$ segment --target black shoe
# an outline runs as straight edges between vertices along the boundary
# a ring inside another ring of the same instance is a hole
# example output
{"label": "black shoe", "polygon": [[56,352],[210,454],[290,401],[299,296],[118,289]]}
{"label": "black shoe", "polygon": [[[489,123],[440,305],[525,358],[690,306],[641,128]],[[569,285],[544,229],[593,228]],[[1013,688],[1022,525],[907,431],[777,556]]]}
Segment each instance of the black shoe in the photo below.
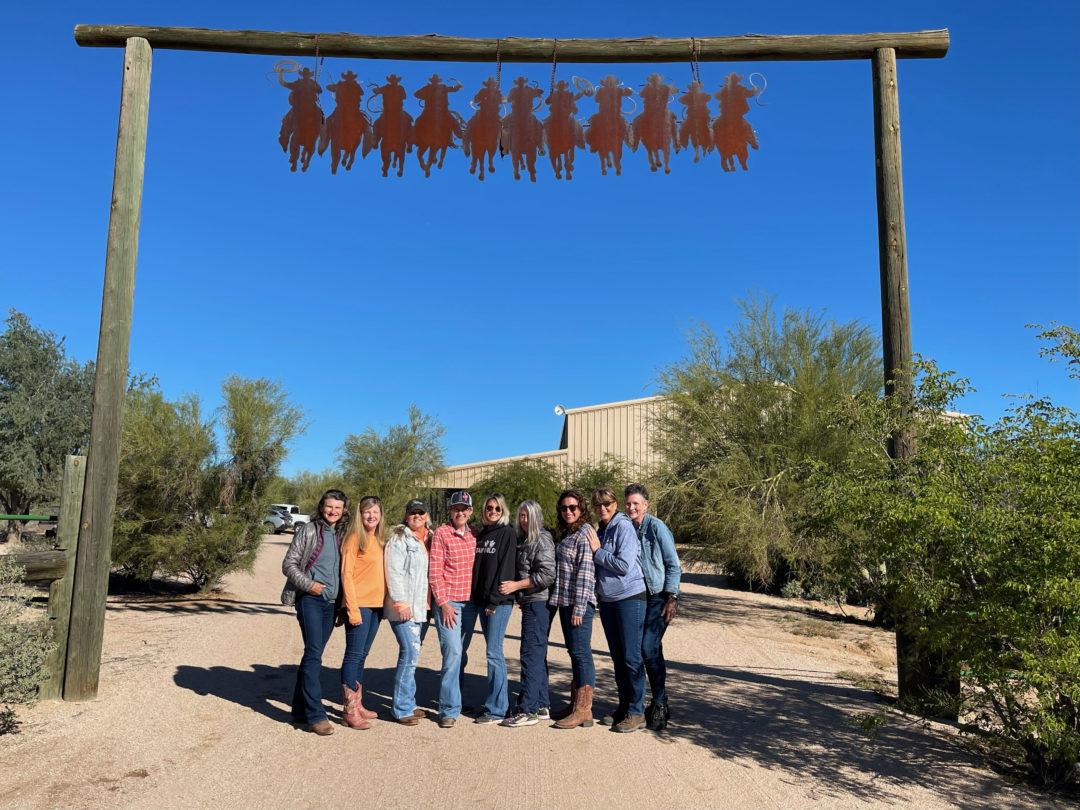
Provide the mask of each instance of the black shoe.
{"label": "black shoe", "polygon": [[623,721],[627,716],[627,710],[619,706],[612,714],[603,716],[598,722],[602,725],[607,726],[613,726]]}
{"label": "black shoe", "polygon": [[646,725],[651,730],[660,731],[666,728],[670,716],[670,712],[666,702],[657,702],[649,705],[646,714]]}

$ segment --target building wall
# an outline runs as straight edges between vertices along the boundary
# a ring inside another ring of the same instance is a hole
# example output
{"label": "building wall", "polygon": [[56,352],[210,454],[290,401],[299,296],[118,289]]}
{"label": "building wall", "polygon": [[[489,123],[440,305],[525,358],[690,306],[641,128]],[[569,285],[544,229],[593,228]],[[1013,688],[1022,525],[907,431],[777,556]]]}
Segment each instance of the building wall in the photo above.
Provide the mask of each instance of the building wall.
{"label": "building wall", "polygon": [[658,416],[665,400],[661,396],[571,409],[567,409],[564,418],[564,446],[557,450],[451,466],[433,481],[433,486],[448,489],[466,488],[488,476],[498,466],[520,460],[536,460],[551,464],[560,478],[576,465],[601,462],[607,454],[621,458],[631,470],[639,471],[655,464],[660,459],[650,440],[653,419]]}

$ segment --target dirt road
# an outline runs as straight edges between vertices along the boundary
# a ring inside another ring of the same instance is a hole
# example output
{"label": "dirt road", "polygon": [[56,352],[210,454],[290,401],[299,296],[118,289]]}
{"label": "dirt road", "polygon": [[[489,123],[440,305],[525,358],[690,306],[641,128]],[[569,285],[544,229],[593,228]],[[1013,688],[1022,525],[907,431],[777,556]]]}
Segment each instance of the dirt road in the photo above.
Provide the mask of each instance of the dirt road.
{"label": "dirt road", "polygon": [[[412,728],[381,720],[366,732],[339,727],[331,738],[320,738],[289,726],[288,704],[302,645],[295,617],[278,603],[285,541],[268,537],[253,576],[231,577],[226,598],[205,601],[115,600],[109,604],[99,699],[84,704],[48,702],[22,712],[22,733],[0,738],[0,807],[211,807],[574,808],[860,807],[877,804],[958,807],[1046,806],[1045,798],[980,768],[953,742],[947,729],[930,729],[895,716],[870,739],[848,720],[881,709],[872,693],[836,673],[875,674],[896,682],[890,635],[868,627],[806,617],[797,605],[773,598],[721,589],[713,576],[688,575],[682,612],[666,638],[673,722],[665,733],[614,734],[602,726],[565,732],[542,726],[513,729],[462,722],[448,731],[427,720]],[[368,661],[368,704],[386,717],[397,649],[393,634],[383,626]],[[423,648],[417,682],[422,706],[433,709],[440,652],[433,632]],[[597,713],[610,708],[615,685],[599,621],[592,636],[597,662]],[[337,630],[324,659],[323,683],[335,719],[340,712],[337,672],[344,636]],[[557,626],[549,653],[554,694],[564,695],[570,679],[568,658]],[[466,704],[481,702],[484,660],[478,632],[466,679]],[[506,647],[515,689],[519,624],[516,610]]]}

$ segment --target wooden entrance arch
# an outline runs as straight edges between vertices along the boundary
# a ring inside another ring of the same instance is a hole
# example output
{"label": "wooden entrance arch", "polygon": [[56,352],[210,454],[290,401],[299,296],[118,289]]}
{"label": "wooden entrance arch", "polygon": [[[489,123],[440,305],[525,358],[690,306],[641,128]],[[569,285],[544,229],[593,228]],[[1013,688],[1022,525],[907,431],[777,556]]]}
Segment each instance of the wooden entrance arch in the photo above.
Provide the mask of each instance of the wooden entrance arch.
{"label": "wooden entrance arch", "polygon": [[[107,247],[90,440],[83,497],[63,696],[67,700],[89,700],[97,695],[118,474],[122,407],[126,385],[146,141],[152,48],[295,56],[326,56],[400,60],[490,62],[550,62],[556,47],[554,39],[477,39],[437,36],[378,36],[132,26],[77,25],[74,38],[80,46],[124,48],[123,79]],[[557,44],[560,63],[684,62],[694,53],[699,61],[788,61],[869,60],[872,75],[885,393],[910,404],[911,344],[896,59],[945,57],[950,43],[948,29],[915,32],[832,35],[753,35],[697,38],[559,39]],[[933,675],[911,640],[898,634],[897,649],[900,697],[915,697]],[[893,456],[906,459],[914,451],[910,435],[894,435],[891,448]]]}

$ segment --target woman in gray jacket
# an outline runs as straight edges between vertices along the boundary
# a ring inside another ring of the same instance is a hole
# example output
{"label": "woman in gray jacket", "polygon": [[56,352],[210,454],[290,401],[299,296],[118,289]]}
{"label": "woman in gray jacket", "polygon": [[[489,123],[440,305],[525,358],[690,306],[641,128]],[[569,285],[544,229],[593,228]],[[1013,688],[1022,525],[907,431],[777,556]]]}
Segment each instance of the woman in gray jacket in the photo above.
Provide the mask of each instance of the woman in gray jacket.
{"label": "woman in gray jacket", "polygon": [[501,724],[510,728],[537,725],[542,714],[547,720],[549,703],[546,655],[551,618],[555,611],[547,605],[550,588],[556,577],[555,553],[553,538],[544,527],[541,507],[536,501],[526,500],[519,505],[517,512],[518,541],[516,559],[516,580],[501,583],[499,591],[503,594],[517,593],[516,599],[522,611],[520,652],[521,672],[521,690],[518,710]]}
{"label": "woman in gray jacket", "polygon": [[321,736],[327,736],[334,733],[323,705],[320,679],[322,654],[333,630],[338,598],[341,588],[341,543],[348,531],[350,520],[347,496],[339,490],[330,489],[321,496],[314,519],[297,528],[282,565],[286,581],[281,597],[282,604],[295,606],[304,644],[304,652],[298,670],[292,702],[292,718],[295,723],[307,725],[309,730]]}

